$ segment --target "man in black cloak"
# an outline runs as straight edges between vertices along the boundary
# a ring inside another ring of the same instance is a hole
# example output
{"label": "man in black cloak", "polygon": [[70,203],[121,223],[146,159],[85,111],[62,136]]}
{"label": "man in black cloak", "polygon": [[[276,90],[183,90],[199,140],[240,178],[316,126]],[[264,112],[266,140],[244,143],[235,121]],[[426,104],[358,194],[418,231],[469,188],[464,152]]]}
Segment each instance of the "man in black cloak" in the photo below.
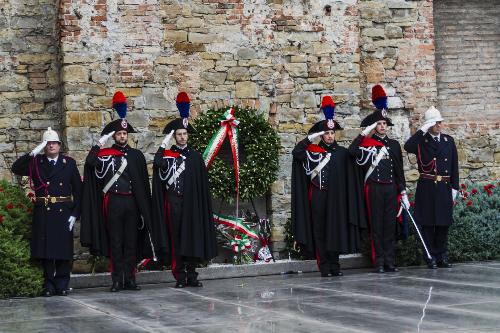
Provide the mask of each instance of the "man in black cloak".
{"label": "man in black cloak", "polygon": [[[293,151],[292,180],[292,228],[295,240],[308,254],[315,254],[321,276],[342,276],[339,263],[339,254],[353,253],[358,251],[361,245],[360,236],[361,229],[366,227],[362,194],[362,182],[346,148],[339,146],[335,139],[335,132],[343,129],[333,118],[335,105],[330,96],[324,96],[322,103],[322,109],[327,119],[316,123],[309,131],[308,137],[298,143]],[[317,136],[322,138],[318,145],[311,143]]]}
{"label": "man in black cloak", "polygon": [[[92,147],[86,159],[84,170],[84,181],[80,239],[82,246],[89,247],[91,254],[109,257],[111,264],[112,286],[110,292],[116,292],[122,289],[131,290],[141,290],[135,281],[136,263],[144,255],[151,256],[150,250],[154,253],[150,235],[151,227],[151,198],[148,174],[145,157],[141,151],[130,147],[128,143],[128,133],[137,133],[125,118],[127,105],[125,96],[119,91],[113,96],[113,108],[117,110],[121,119],[117,119],[106,125],[101,134],[98,144]],[[111,148],[102,148],[111,136],[115,141]],[[148,254],[142,253],[143,247]]]}
{"label": "man in black cloak", "polygon": [[362,170],[365,177],[365,198],[370,224],[371,259],[377,273],[394,272],[399,271],[395,266],[395,249],[397,225],[397,220],[401,212],[400,201],[409,209],[409,203],[406,191],[406,186],[403,168],[403,161],[401,147],[397,141],[388,137],[386,132],[389,126],[394,126],[387,116],[387,97],[385,91],[381,85],[375,85],[372,90],[372,101],[377,109],[362,120],[361,127],[365,127],[361,134],[355,138],[349,148],[351,155],[357,158],[357,162]]}
{"label": "man in black cloak", "polygon": [[[203,160],[201,154],[188,145],[188,135],[195,129],[188,123],[189,107],[189,98],[185,92],[180,92],[176,101],[182,117],[174,120],[167,124],[163,132],[166,136],[156,154],[154,159],[153,176],[153,208],[154,220],[160,222],[155,232],[157,239],[158,251],[163,260],[171,262],[172,272],[177,282],[175,288],[182,288],[186,286],[202,287],[202,283],[198,281],[196,269],[198,262],[210,260],[217,255],[217,247],[215,229],[213,221],[211,197],[209,192],[208,173]],[[173,134],[176,143],[168,150],[166,149]]]}

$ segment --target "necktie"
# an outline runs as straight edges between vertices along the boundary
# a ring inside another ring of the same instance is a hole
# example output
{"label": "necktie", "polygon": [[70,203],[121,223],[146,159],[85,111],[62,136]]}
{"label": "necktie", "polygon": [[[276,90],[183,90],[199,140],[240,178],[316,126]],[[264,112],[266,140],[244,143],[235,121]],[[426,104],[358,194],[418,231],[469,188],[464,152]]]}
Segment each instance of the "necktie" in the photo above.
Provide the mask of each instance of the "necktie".
{"label": "necktie", "polygon": [[439,138],[438,137],[434,137],[435,142],[438,143],[439,143]]}
{"label": "necktie", "polygon": [[55,166],[56,162],[55,160],[50,160],[49,163],[51,167]]}

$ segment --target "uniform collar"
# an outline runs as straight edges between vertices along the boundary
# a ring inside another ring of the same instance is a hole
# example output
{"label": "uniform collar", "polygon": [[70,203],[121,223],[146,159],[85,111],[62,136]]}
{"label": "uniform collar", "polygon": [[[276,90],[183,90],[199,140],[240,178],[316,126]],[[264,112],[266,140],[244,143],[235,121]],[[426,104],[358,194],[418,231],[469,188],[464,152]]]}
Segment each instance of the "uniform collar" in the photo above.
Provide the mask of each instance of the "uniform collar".
{"label": "uniform collar", "polygon": [[338,146],[338,145],[337,141],[334,141],[331,145],[327,145],[326,143],[321,140],[319,144],[318,145],[322,148],[328,151],[334,151]]}
{"label": "uniform collar", "polygon": [[441,133],[438,133],[438,135],[434,135],[429,132],[428,132],[432,139],[433,140],[435,140],[436,136],[438,138],[438,142],[442,141],[441,140]]}
{"label": "uniform collar", "polygon": [[59,155],[58,155],[54,158],[49,158],[47,155],[46,157],[50,164],[51,161],[55,161],[54,164],[56,164],[58,160]]}
{"label": "uniform collar", "polygon": [[184,155],[188,155],[190,151],[191,148],[187,145],[183,148],[180,147],[174,144],[171,148],[171,150],[182,154]]}
{"label": "uniform collar", "polygon": [[113,144],[113,148],[122,152],[127,152],[130,148],[130,146],[128,144],[124,146],[116,145],[118,144]]}
{"label": "uniform collar", "polygon": [[385,144],[387,144],[389,141],[389,139],[387,135],[384,137],[383,138],[376,134],[373,134],[372,137],[374,139]]}

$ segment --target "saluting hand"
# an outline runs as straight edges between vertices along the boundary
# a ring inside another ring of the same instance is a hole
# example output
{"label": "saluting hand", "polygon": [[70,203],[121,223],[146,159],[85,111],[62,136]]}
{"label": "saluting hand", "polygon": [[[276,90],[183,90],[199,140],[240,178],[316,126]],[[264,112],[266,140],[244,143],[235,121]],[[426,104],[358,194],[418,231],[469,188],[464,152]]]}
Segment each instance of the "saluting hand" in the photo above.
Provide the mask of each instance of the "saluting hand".
{"label": "saluting hand", "polygon": [[98,141],[98,143],[100,147],[104,146],[109,139],[115,132],[116,131],[113,131],[109,133],[102,136]]}
{"label": "saluting hand", "polygon": [[322,135],[324,135],[325,131],[321,131],[319,132],[313,133],[307,136],[309,137],[307,137],[311,143],[314,139]]}
{"label": "saluting hand", "polygon": [[377,126],[377,122],[374,122],[374,123],[366,127],[361,133],[361,135],[366,136],[370,134],[376,127]]}
{"label": "saluting hand", "polygon": [[44,141],[34,148],[30,153],[31,156],[35,156],[39,154],[45,147],[47,145],[47,141],[44,140]]}
{"label": "saluting hand", "polygon": [[174,130],[171,130],[165,137],[161,144],[162,149],[167,147],[174,132]]}
{"label": "saluting hand", "polygon": [[424,123],[420,129],[421,130],[422,130],[424,134],[428,132],[428,130],[436,124],[436,122],[431,122],[427,123]]}

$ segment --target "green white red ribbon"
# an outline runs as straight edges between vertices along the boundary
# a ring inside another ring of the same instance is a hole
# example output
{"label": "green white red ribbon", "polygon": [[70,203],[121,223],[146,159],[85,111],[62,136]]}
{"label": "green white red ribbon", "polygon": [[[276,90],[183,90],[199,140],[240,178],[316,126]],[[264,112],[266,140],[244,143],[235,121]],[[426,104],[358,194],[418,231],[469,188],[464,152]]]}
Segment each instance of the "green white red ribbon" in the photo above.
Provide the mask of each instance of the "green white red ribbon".
{"label": "green white red ribbon", "polygon": [[239,166],[238,137],[238,131],[237,127],[239,122],[234,116],[234,109],[231,108],[225,112],[222,119],[220,119],[220,127],[211,139],[202,156],[206,166],[209,168],[219,151],[223,143],[224,140],[228,135],[231,148],[236,181],[236,192],[238,197],[239,189]]}
{"label": "green white red ribbon", "polygon": [[223,224],[241,232],[242,233],[247,236],[255,239],[259,239],[259,237],[257,233],[249,227],[245,223],[243,218],[240,218],[228,216],[223,215],[213,214],[213,218],[215,223],[219,224]]}
{"label": "green white red ribbon", "polygon": [[242,235],[236,235],[234,239],[231,242],[231,246],[232,250],[236,253],[245,251],[251,248],[251,243],[247,236],[246,235],[240,236]]}

